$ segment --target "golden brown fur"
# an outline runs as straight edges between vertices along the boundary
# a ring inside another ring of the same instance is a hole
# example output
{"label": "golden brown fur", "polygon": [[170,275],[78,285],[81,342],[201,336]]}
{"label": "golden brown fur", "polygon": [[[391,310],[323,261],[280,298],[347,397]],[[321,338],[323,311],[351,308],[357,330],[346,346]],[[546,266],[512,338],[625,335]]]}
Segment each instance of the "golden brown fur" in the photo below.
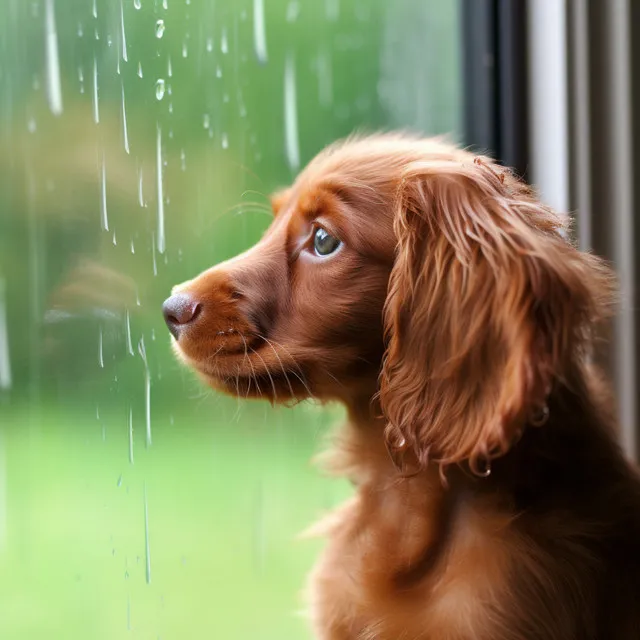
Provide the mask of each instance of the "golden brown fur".
{"label": "golden brown fur", "polygon": [[[334,144],[314,159],[291,186],[273,197],[275,219],[260,242],[243,255],[209,270],[174,290],[198,305],[196,315],[176,328],[176,352],[212,385],[233,394],[284,402],[309,397],[344,402],[349,416],[328,463],[355,483],[355,497],[320,526],[329,542],[310,579],[309,593],[315,634],[322,640],[624,640],[640,637],[640,484],[617,447],[607,388],[590,362],[596,327],[610,312],[613,290],[611,271],[596,257],[577,251],[566,238],[565,221],[538,201],[532,191],[501,166],[441,141],[383,134]],[[343,242],[335,253],[322,259],[313,253],[313,235],[318,225]]]}

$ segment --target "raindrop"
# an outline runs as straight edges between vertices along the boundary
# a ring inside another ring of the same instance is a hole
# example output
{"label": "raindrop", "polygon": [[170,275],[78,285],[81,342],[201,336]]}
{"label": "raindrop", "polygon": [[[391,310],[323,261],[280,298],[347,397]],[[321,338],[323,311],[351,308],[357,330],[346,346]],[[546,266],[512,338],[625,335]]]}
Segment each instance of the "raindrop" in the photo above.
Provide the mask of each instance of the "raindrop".
{"label": "raindrop", "polygon": [[45,9],[45,27],[46,49],[47,77],[47,96],[50,109],[54,115],[60,115],[63,109],[58,48],[58,41],[53,0],[46,0]]}
{"label": "raindrop", "polygon": [[243,9],[240,13],[240,20],[242,21],[246,21],[247,17],[247,13],[246,9]]}
{"label": "raindrop", "polygon": [[138,344],[138,351],[143,361],[144,366],[145,386],[145,408],[146,430],[146,447],[152,446],[151,421],[150,392],[151,388],[151,379],[148,364],[145,345],[143,335]]}
{"label": "raindrop", "polygon": [[293,57],[289,54],[285,60],[284,83],[284,109],[285,131],[285,146],[288,163],[291,170],[297,171],[300,165],[299,139],[297,115],[295,65]]}
{"label": "raindrop", "polygon": [[168,0],[163,0],[163,1],[162,5],[164,10],[168,10]]}
{"label": "raindrop", "polygon": [[172,64],[171,59],[169,56],[167,63],[167,74],[170,79],[172,76]]}
{"label": "raindrop", "polygon": [[98,78],[97,61],[94,57],[93,74],[93,108],[94,120],[96,124],[99,123],[99,109],[98,86]]}
{"label": "raindrop", "polygon": [[107,44],[109,48],[112,46],[113,42],[111,35],[107,35]]}
{"label": "raindrop", "polygon": [[228,93],[224,93],[223,96],[223,103],[225,103],[225,104],[229,102],[230,98]]}
{"label": "raindrop", "polygon": [[[116,246],[117,246],[117,242],[116,233],[114,229],[112,240],[113,245]],[[114,355],[114,360],[115,358],[115,353]]]}
{"label": "raindrop", "polygon": [[173,112],[173,104],[171,101],[168,106],[168,110],[169,114],[172,114]]}
{"label": "raindrop", "polygon": [[220,47],[221,49],[221,53],[225,55],[228,53],[228,42],[226,29],[223,29],[222,31]]}
{"label": "raindrop", "polygon": [[135,9],[138,10],[141,8],[142,4],[141,5],[141,0],[134,0],[133,4]]}
{"label": "raindrop", "polygon": [[121,0],[120,5],[121,32],[122,57],[122,58],[126,63],[128,60],[127,49],[125,29],[124,21],[124,17],[123,0]]}
{"label": "raindrop", "polygon": [[151,564],[150,553],[149,536],[148,513],[147,495],[146,482],[144,484],[144,514],[145,536],[145,571],[147,585],[151,583]]}
{"label": "raindrop", "polygon": [[155,246],[156,248],[155,234],[156,233],[152,232],[152,253],[153,275],[157,277],[157,268],[156,251]]}
{"label": "raindrop", "polygon": [[97,0],[93,0],[93,5],[92,9],[93,17],[97,19],[98,15],[97,10]]}
{"label": "raindrop", "polygon": [[188,53],[187,43],[185,42],[184,42],[182,48],[182,57],[187,59]]}
{"label": "raindrop", "polygon": [[205,113],[203,117],[203,126],[205,129],[209,129],[210,127],[210,115]]}
{"label": "raindrop", "polygon": [[208,37],[206,43],[206,51],[209,53],[213,51],[213,39],[210,37]]}
{"label": "raindrop", "polygon": [[37,129],[37,126],[35,118],[31,117],[28,121],[27,126],[28,132],[31,133],[35,133]]}
{"label": "raindrop", "polygon": [[[109,230],[108,219],[107,205],[106,190],[106,167],[104,151],[102,156],[101,175],[101,225],[102,229],[106,231]],[[114,242],[115,245],[115,239]]]}
{"label": "raindrop", "polygon": [[130,153],[127,122],[126,113],[125,100],[124,87],[122,84],[122,113],[123,133],[123,137],[124,147],[127,154]]}
{"label": "raindrop", "polygon": [[84,37],[83,36],[83,27],[82,23],[78,23],[77,36],[80,38]]}
{"label": "raindrop", "polygon": [[165,27],[164,20],[160,19],[158,19],[156,23],[156,30],[155,32],[158,39],[162,38],[165,30]]}
{"label": "raindrop", "polygon": [[157,131],[157,156],[156,160],[157,178],[157,230],[158,234],[157,243],[158,251],[162,254],[165,250],[165,238],[164,215],[163,185],[162,176],[162,138],[160,126],[158,124]]}
{"label": "raindrop", "polygon": [[[151,330],[151,340],[154,341],[156,340],[155,331],[155,330],[153,327]],[[174,422],[170,423],[173,424],[173,423]]]}
{"label": "raindrop", "polygon": [[180,154],[181,171],[186,171],[186,155],[184,149],[181,149]]}
{"label": "raindrop", "polygon": [[117,487],[121,487],[123,478],[122,479],[122,474],[120,474],[117,480]]}
{"label": "raindrop", "polygon": [[130,314],[127,309],[125,313],[126,343],[126,347],[128,355],[134,355],[131,336]]}
{"label": "raindrop", "polygon": [[131,406],[129,411],[128,426],[128,432],[129,454],[129,460],[130,464],[134,464],[134,447],[133,430],[132,409]]}
{"label": "raindrop", "polygon": [[264,0],[254,0],[253,4],[254,22],[254,45],[256,56],[259,62],[263,64],[267,62],[268,58],[266,38],[266,29],[264,11]]}
{"label": "raindrop", "polygon": [[98,356],[99,366],[104,369],[103,347],[103,332],[102,327],[100,327],[99,331],[99,335]]}
{"label": "raindrop", "polygon": [[157,100],[161,100],[164,96],[165,92],[165,83],[164,79],[158,79],[156,83],[155,95]]}
{"label": "raindrop", "polygon": [[9,347],[8,328],[6,308],[5,282],[4,278],[0,278],[0,389],[7,390],[11,388],[12,384],[12,379],[9,352]]}
{"label": "raindrop", "polygon": [[[131,239],[130,245],[130,249],[132,254],[135,254],[135,248],[133,239]],[[139,305],[139,301],[137,301],[138,306]]]}
{"label": "raindrop", "polygon": [[223,149],[227,149],[229,145],[228,136],[226,133],[223,133],[222,136],[221,144]]}
{"label": "raindrop", "polygon": [[216,76],[217,78],[221,78],[222,76],[222,70],[220,66],[221,65],[217,65],[216,70]]}
{"label": "raindrop", "polygon": [[140,61],[138,67],[138,72],[137,72],[139,77],[142,78],[143,78],[143,74],[142,69]]}

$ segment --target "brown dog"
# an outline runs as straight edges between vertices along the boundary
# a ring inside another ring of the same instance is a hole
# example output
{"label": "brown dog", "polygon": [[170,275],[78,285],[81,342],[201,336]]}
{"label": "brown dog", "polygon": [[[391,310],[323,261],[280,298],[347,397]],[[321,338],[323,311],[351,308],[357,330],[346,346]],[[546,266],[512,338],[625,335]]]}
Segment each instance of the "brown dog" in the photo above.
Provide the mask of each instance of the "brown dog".
{"label": "brown dog", "polygon": [[565,238],[564,220],[537,201],[531,190],[502,167],[442,142],[395,135],[355,138],[328,148],[309,164],[292,187],[273,197],[274,220],[261,241],[245,253],[176,288],[163,307],[177,354],[214,387],[235,395],[267,398],[276,402],[309,397],[343,402],[350,416],[332,458],[333,466],[356,483],[356,496],[323,527],[330,542],[311,579],[311,603],[317,637],[328,640],[627,640],[640,637],[640,483],[615,444],[611,400],[589,360],[595,328],[611,309],[613,275],[598,258],[578,251]]}

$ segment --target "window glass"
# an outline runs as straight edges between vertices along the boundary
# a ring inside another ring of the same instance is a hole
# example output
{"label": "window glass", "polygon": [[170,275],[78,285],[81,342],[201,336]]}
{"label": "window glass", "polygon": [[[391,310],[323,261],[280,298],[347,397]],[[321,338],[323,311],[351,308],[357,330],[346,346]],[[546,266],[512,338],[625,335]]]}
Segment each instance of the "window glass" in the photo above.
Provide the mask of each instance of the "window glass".
{"label": "window glass", "polygon": [[461,106],[458,2],[423,0],[0,0],[0,599],[0,638],[209,638],[277,640],[309,637],[301,595],[305,576],[322,542],[297,541],[295,535],[350,492],[346,484],[321,477],[309,462],[328,427],[340,419],[341,409],[302,404],[292,410],[226,398],[206,389],[174,360],[159,307],[173,285],[255,243],[269,221],[268,193],[285,184],[324,145],[355,130],[401,128],[458,136]]}

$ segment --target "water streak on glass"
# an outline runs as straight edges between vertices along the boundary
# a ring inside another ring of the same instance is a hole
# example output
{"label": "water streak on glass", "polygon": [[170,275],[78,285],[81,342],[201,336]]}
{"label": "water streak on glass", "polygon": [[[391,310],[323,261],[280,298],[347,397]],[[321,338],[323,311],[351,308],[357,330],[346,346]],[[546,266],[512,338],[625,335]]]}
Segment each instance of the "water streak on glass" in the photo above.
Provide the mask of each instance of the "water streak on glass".
{"label": "water streak on glass", "polygon": [[98,76],[97,61],[94,56],[93,65],[93,108],[94,122],[98,124],[100,120],[99,115],[99,108],[98,85]]}
{"label": "water streak on glass", "polygon": [[120,12],[121,34],[122,58],[126,63],[128,61],[127,46],[125,28],[124,19],[124,15],[123,0],[121,0],[120,5]]}
{"label": "water streak on glass", "polygon": [[126,310],[125,315],[125,327],[126,347],[128,355],[134,355],[132,343],[131,333],[130,316],[129,310]]}
{"label": "water streak on glass", "polygon": [[143,181],[143,170],[141,166],[138,169],[138,201],[140,208],[145,206],[144,200]]}
{"label": "water streak on glass", "polygon": [[145,412],[146,434],[146,447],[151,446],[152,442],[151,421],[151,406],[150,402],[151,388],[151,383],[150,372],[148,364],[146,350],[143,335],[138,344],[138,351],[143,361],[144,368],[145,390]]}
{"label": "water streak on glass", "polygon": [[139,10],[141,8],[142,4],[141,5],[141,0],[134,0],[134,6],[136,10]]}
{"label": "water streak on glass", "polygon": [[266,30],[264,10],[264,0],[254,0],[253,7],[254,29],[254,46],[256,57],[260,63],[265,64],[268,59],[266,35]]}
{"label": "water streak on glass", "polygon": [[97,8],[97,0],[93,0],[92,13],[93,17],[97,19],[98,15]]}
{"label": "water streak on glass", "polygon": [[284,85],[284,109],[285,131],[285,146],[287,159],[289,166],[292,171],[297,171],[300,166],[300,159],[298,126],[297,111],[297,103],[295,69],[295,63],[292,55],[290,53],[285,60]]}
{"label": "water streak on glass", "polygon": [[98,358],[99,366],[104,369],[103,346],[103,329],[101,325],[99,330],[98,351]]}
{"label": "water streak on glass", "polygon": [[163,181],[162,145],[162,135],[160,126],[158,124],[157,131],[156,160],[156,164],[157,206],[157,245],[158,251],[162,254],[165,250],[165,231],[164,208]]}
{"label": "water streak on glass", "polygon": [[164,20],[160,19],[158,19],[156,23],[156,27],[155,32],[157,38],[159,39],[163,37],[165,29],[165,25]]}
{"label": "water streak on glass", "polygon": [[7,390],[11,388],[12,384],[12,379],[10,359],[6,306],[6,294],[5,296],[6,287],[4,278],[0,278],[0,390]]}
{"label": "water streak on glass", "polygon": [[[106,166],[105,155],[103,151],[102,157],[100,182],[101,192],[100,210],[101,212],[101,226],[103,230],[108,231],[109,229],[107,205],[106,186]],[[114,233],[114,245],[115,243],[115,231]]]}
{"label": "water streak on glass", "polygon": [[126,110],[125,101],[124,84],[121,89],[122,99],[122,114],[123,134],[123,138],[124,148],[127,154],[130,153],[128,132],[127,123]]}
{"label": "water streak on glass", "polygon": [[226,29],[223,29],[222,31],[220,49],[221,47],[221,53],[226,55],[228,52],[228,44],[227,33]]}
{"label": "water streak on glass", "polygon": [[162,100],[165,94],[165,83],[164,79],[161,78],[156,81],[155,95],[157,100]]}
{"label": "water streak on glass", "polygon": [[45,5],[45,27],[46,49],[47,77],[47,98],[51,112],[55,115],[60,115],[63,110],[58,45],[58,39],[55,20],[54,0],[46,0]]}
{"label": "water streak on glass", "polygon": [[142,69],[141,62],[139,62],[138,67],[138,72],[137,72],[139,77],[142,78],[143,78],[143,73]]}

